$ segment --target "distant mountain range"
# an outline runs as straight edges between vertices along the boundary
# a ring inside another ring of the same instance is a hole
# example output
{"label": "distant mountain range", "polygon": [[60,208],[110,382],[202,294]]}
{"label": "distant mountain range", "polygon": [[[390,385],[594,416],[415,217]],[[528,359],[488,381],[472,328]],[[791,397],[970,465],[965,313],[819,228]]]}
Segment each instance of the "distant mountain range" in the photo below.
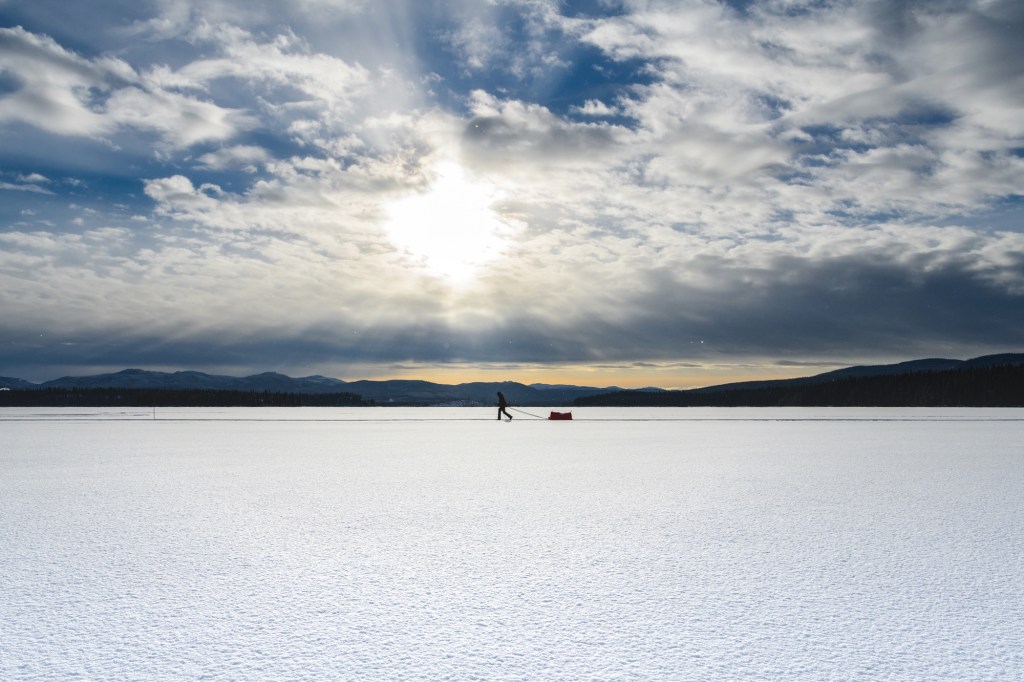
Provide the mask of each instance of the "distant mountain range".
{"label": "distant mountain range", "polygon": [[855,366],[808,377],[777,380],[730,383],[686,391],[669,391],[653,388],[626,391],[618,387],[597,387],[539,384],[527,385],[515,382],[475,382],[452,385],[415,380],[357,381],[348,382],[318,375],[295,378],[272,372],[243,377],[212,375],[194,371],[160,372],[130,368],[116,373],[76,377],[64,377],[38,384],[15,378],[0,377],[0,388],[23,390],[111,388],[146,390],[163,389],[318,394],[351,393],[381,405],[494,405],[497,391],[501,391],[512,404],[523,406],[564,406],[576,404],[687,404],[699,400],[714,400],[706,394],[724,393],[743,395],[770,390],[793,389],[859,378],[912,375],[923,373],[988,368],[1012,365],[1024,365],[1024,354],[1003,354],[985,356],[968,360],[924,359],[889,365]]}
{"label": "distant mountain range", "polygon": [[653,393],[621,391],[579,398],[574,404],[581,406],[672,406],[680,407],[717,406],[888,406],[896,407],[975,406],[1024,406],[1024,354],[1002,354],[979,357],[970,360],[926,359],[887,365],[850,367],[809,377],[779,380],[740,382],[684,391]]}
{"label": "distant mountain range", "polygon": [[351,393],[381,405],[495,405],[497,391],[501,391],[512,404],[524,406],[562,406],[571,404],[577,398],[622,390],[618,387],[591,387],[537,384],[529,385],[513,382],[477,382],[449,385],[417,380],[354,381],[348,382],[318,375],[296,378],[271,372],[244,377],[212,375],[194,371],[161,372],[138,369],[128,369],[115,373],[75,377],[65,377],[37,384],[14,378],[0,377],[0,387],[14,390],[72,388],[78,389],[101,388],[115,388],[139,390],[171,389],[178,390],[205,390],[310,394]]}
{"label": "distant mountain range", "polygon": [[1020,364],[1024,363],[1024,353],[1019,354],[999,354],[983,356],[967,360],[934,358],[909,361],[887,365],[854,366],[807,377],[787,379],[730,383],[692,390],[695,392],[710,392],[741,389],[751,389],[778,386],[797,386],[828,382],[841,378],[899,375],[957,369],[978,368]]}

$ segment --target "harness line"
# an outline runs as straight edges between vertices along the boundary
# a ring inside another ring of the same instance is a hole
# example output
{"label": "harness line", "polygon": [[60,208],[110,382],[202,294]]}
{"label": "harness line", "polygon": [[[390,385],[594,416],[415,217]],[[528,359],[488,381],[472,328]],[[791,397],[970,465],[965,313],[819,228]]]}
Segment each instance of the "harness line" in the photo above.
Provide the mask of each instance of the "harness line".
{"label": "harness line", "polygon": [[525,414],[534,418],[539,419],[546,419],[546,418],[514,407],[508,406],[507,409],[513,410],[520,413]]}

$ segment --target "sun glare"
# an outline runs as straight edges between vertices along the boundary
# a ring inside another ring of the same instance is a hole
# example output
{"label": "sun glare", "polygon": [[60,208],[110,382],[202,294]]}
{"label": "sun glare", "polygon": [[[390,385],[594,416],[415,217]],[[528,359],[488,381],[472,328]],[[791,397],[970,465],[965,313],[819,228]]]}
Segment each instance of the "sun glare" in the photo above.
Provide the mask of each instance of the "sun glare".
{"label": "sun glare", "polygon": [[388,208],[387,230],[393,242],[421,263],[433,275],[458,284],[472,279],[483,265],[492,260],[499,254],[510,226],[492,207],[501,194],[492,185],[469,178],[459,165],[450,162],[439,165],[436,172],[436,179],[427,191],[398,200]]}

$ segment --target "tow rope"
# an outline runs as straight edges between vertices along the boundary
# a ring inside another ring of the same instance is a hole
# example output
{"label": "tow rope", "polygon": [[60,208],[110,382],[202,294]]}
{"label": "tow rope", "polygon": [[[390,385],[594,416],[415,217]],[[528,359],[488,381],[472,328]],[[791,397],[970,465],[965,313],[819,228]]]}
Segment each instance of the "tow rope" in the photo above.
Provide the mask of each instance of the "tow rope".
{"label": "tow rope", "polygon": [[506,408],[532,417],[538,419],[545,419],[547,418],[513,407],[508,407]]}

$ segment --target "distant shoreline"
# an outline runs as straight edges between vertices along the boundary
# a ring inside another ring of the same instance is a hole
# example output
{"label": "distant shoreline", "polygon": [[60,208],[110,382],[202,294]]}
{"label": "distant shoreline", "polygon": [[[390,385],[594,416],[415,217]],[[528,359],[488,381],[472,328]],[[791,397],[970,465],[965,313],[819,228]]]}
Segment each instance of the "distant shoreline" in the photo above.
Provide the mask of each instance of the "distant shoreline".
{"label": "distant shoreline", "polygon": [[[893,374],[837,377],[827,381],[780,381],[685,391],[613,391],[565,400],[565,395],[552,395],[549,401],[516,401],[523,407],[951,407],[1024,407],[1024,363]],[[351,392],[315,393],[197,389],[93,387],[50,387],[0,390],[0,407],[473,407],[491,407],[487,402],[461,399],[376,400]]]}
{"label": "distant shoreline", "polygon": [[528,385],[516,382],[472,382],[453,385],[416,380],[346,381],[320,376],[294,378],[271,372],[244,377],[216,376],[194,371],[166,372],[130,369],[111,374],[63,378],[40,384],[0,376],[0,406],[179,406],[287,407],[292,406],[411,406],[492,407],[500,390],[513,405],[525,407],[609,406],[624,407],[829,407],[1024,407],[1024,354],[1000,354],[962,360],[932,358],[879,366],[856,366],[807,377],[734,383],[687,390],[644,389],[536,384]]}

